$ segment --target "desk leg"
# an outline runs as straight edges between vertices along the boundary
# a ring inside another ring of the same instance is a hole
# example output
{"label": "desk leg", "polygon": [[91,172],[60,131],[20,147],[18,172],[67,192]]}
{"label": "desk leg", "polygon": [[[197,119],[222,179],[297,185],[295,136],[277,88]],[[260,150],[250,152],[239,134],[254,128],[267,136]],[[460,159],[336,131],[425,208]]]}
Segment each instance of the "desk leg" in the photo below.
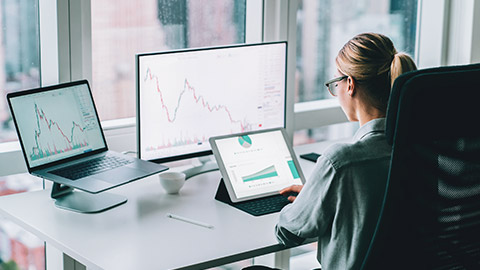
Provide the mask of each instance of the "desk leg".
{"label": "desk leg", "polygon": [[280,269],[289,269],[290,255],[290,249],[285,249],[287,250],[280,251],[275,253],[274,260],[274,267]]}
{"label": "desk leg", "polygon": [[69,256],[64,253],[63,256],[63,269],[66,270],[86,270],[86,266],[85,266]]}

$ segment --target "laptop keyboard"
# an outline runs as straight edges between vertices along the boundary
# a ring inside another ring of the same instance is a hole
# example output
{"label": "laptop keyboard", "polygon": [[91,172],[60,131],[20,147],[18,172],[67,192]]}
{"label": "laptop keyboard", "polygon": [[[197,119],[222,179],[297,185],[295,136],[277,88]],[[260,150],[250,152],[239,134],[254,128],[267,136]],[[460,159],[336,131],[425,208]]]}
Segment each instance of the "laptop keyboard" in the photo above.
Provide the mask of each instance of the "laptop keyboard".
{"label": "laptop keyboard", "polygon": [[126,165],[133,162],[132,160],[124,159],[120,157],[112,156],[103,156],[98,158],[92,159],[85,162],[80,163],[52,171],[50,173],[70,179],[75,180],[112,169]]}
{"label": "laptop keyboard", "polygon": [[279,212],[286,204],[290,203],[286,197],[282,195],[277,195],[269,197],[242,202],[236,203],[233,205],[238,208],[255,216],[259,216],[272,213]]}

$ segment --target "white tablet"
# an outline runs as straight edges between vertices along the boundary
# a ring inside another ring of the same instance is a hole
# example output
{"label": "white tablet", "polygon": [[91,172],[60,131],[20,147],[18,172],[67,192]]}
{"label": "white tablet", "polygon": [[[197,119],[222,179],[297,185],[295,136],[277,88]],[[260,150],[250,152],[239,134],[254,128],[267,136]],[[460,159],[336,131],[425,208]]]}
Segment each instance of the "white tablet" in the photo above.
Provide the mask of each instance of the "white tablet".
{"label": "white tablet", "polygon": [[281,189],[293,185],[301,185],[305,183],[305,179],[298,163],[297,159],[291,146],[288,142],[286,133],[283,128],[279,128],[260,131],[256,131],[215,137],[210,138],[210,143],[221,173],[228,193],[232,202],[239,202],[278,194]]}

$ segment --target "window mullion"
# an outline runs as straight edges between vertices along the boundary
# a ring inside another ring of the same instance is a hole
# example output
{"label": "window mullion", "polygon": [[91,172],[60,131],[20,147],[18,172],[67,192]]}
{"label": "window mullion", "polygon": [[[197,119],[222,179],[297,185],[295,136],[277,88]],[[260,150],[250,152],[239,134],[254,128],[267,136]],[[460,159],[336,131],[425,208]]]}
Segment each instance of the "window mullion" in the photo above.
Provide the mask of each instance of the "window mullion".
{"label": "window mullion", "polygon": [[91,12],[91,0],[81,0],[83,1],[69,0],[69,10],[70,56],[71,80],[87,79],[90,83],[92,80],[92,49]]}
{"label": "window mullion", "polygon": [[263,36],[263,0],[247,0],[246,3],[246,12],[245,39],[245,43],[257,43],[262,42]]}
{"label": "window mullion", "polygon": [[91,32],[91,0],[85,0],[80,1],[70,0],[56,0],[57,4],[56,10],[58,40],[58,82],[67,82],[82,79],[88,79],[91,83],[92,75],[92,55]]}
{"label": "window mullion", "polygon": [[296,46],[296,17],[299,0],[293,0],[289,1],[285,0],[278,1],[274,0],[264,0],[264,41],[272,41],[285,40],[288,42],[287,61],[287,76],[286,115],[286,126],[287,132],[293,139],[294,123],[295,84],[296,62],[296,54],[295,50]]}
{"label": "window mullion", "polygon": [[446,60],[449,14],[449,12],[447,4],[448,0],[422,0],[419,5],[419,12],[417,38],[416,60],[418,68],[424,68],[438,66],[445,64]]}
{"label": "window mullion", "polygon": [[59,69],[58,64],[58,43],[57,20],[57,15],[56,0],[39,0],[39,9],[40,53],[40,63],[41,85],[49,85],[58,83],[58,73]]}

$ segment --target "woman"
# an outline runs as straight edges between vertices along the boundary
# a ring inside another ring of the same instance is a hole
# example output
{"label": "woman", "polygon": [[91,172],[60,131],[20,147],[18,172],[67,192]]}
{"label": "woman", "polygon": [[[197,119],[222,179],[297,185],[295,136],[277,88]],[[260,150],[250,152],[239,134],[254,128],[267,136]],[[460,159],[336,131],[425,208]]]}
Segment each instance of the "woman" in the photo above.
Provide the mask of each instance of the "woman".
{"label": "woman", "polygon": [[278,240],[287,246],[300,244],[307,238],[318,238],[317,258],[323,269],[359,269],[367,250],[374,231],[383,199],[392,148],[387,144],[384,132],[386,111],[390,91],[394,81],[401,73],[417,69],[410,56],[403,53],[398,53],[390,39],[384,35],[373,33],[364,33],[354,37],[345,44],[336,57],[336,77],[325,84],[332,95],[337,97],[344,112],[350,121],[359,121],[360,127],[354,137],[354,142],[334,145],[328,148],[318,160],[311,176],[304,186],[292,186],[281,191],[282,195],[294,192],[299,193],[297,197],[292,196],[288,197],[293,203],[282,209],[276,231]]}

